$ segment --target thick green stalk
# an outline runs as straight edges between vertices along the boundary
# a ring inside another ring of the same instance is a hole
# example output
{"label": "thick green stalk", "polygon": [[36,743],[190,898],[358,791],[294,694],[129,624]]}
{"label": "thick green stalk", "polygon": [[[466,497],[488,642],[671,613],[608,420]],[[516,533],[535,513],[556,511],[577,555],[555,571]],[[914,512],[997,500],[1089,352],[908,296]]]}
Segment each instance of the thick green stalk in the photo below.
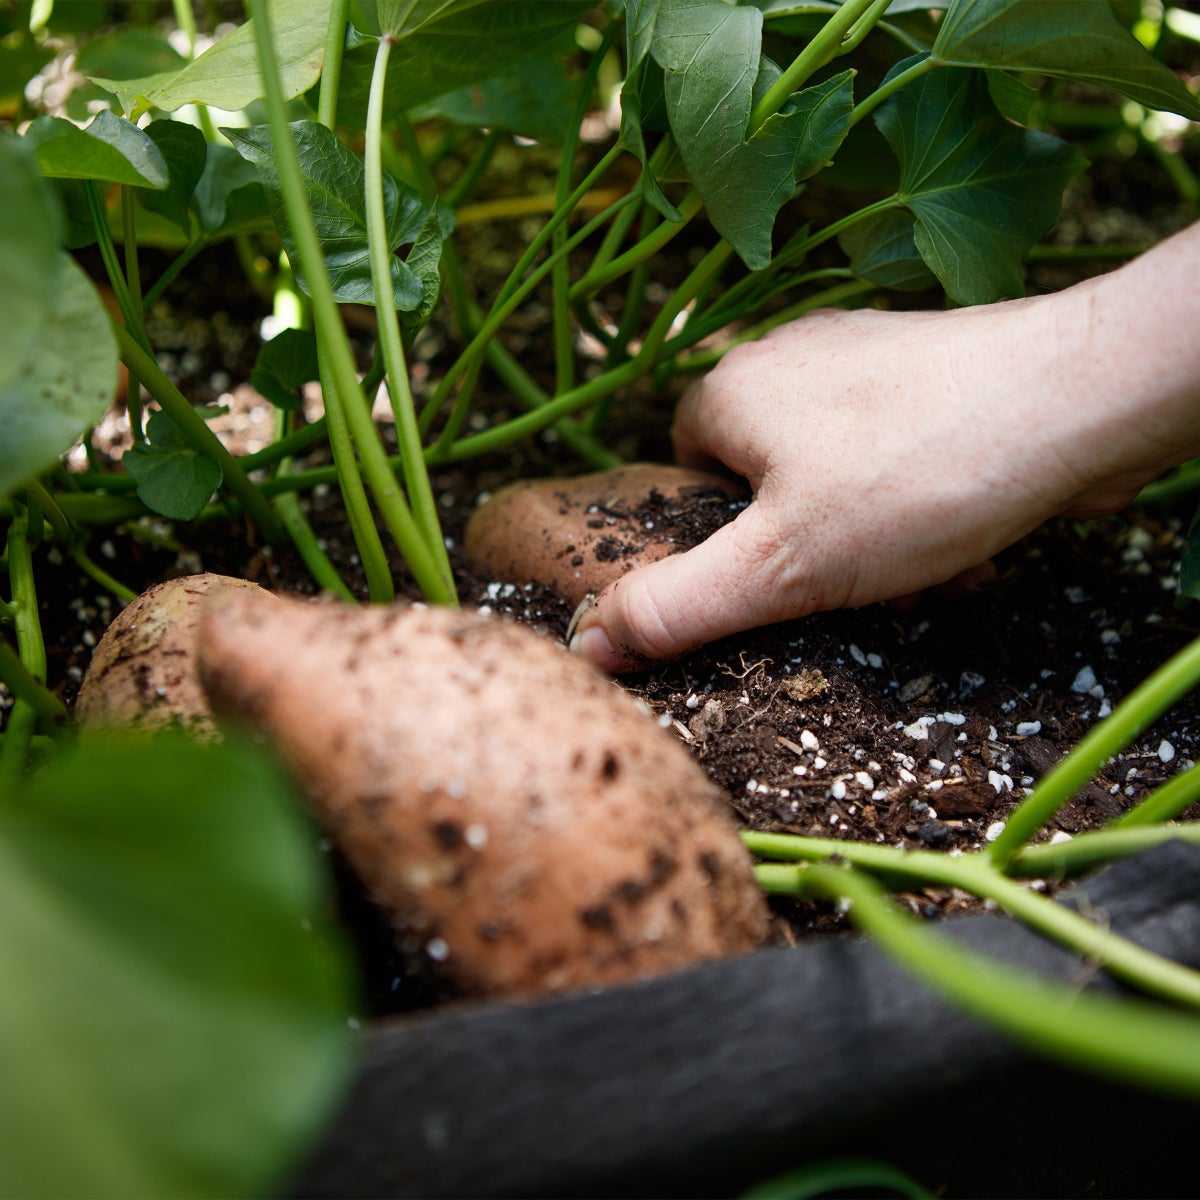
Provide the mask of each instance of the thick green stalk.
{"label": "thick green stalk", "polygon": [[442,579],[445,594],[457,603],[453,577],[422,448],[399,321],[393,301],[392,252],[389,243],[384,200],[382,153],[382,117],[386,74],[393,38],[386,34],[380,38],[370,87],[365,134],[365,194],[368,243],[379,339],[387,374],[387,383],[396,429],[404,479],[415,524]]}
{"label": "thick green stalk", "polygon": [[874,2],[849,30],[839,44],[837,51],[838,56],[848,54],[858,47],[872,29],[880,21],[892,0],[874,0]]}
{"label": "thick green stalk", "polygon": [[1200,1019],[1165,1009],[1157,1003],[1079,992],[1078,988],[1049,983],[1006,964],[997,963],[928,929],[887,901],[879,885],[851,870],[826,865],[806,868],[808,894],[850,900],[850,918],[904,968],[965,1009],[1042,1053],[1093,1072],[1103,1072],[1147,1086],[1195,1096],[1200,1095]]}
{"label": "thick green stalk", "polygon": [[272,511],[238,462],[162,371],[156,362],[115,318],[111,323],[117,339],[121,358],[135,375],[141,378],[147,388],[172,419],[192,447],[216,459],[222,469],[225,483],[236,494],[269,542],[281,541],[282,531]]}
{"label": "thick green stalk", "polygon": [[[125,276],[132,308],[136,318],[135,324],[129,328],[143,329],[143,308],[136,227],[136,212],[132,187],[122,186],[121,197],[125,259]],[[136,375],[130,371],[127,382],[126,400],[132,438],[135,444],[144,441],[140,383]]]}
{"label": "thick green stalk", "polygon": [[1118,753],[1168,708],[1200,682],[1200,638],[1191,643],[1149,677],[1045,776],[1035,789],[1009,817],[1005,829],[987,850],[992,861],[1002,867],[1006,866],[1023,846],[1088,782],[1110,757]]}
{"label": "thick green stalk", "polygon": [[317,118],[320,123],[330,130],[334,129],[336,122],[337,103],[349,9],[349,0],[333,0],[326,37],[321,76]]}
{"label": "thick green stalk", "polygon": [[1127,828],[1170,821],[1184,812],[1200,799],[1200,764],[1196,764],[1160,786],[1138,804],[1111,823],[1112,828]]}
{"label": "thick green stalk", "polygon": [[884,84],[854,107],[849,126],[854,126],[894,93],[940,64],[931,56],[926,56]]}
{"label": "thick green stalk", "polygon": [[[47,667],[44,641],[40,624],[36,586],[29,540],[27,515],[21,512],[10,524],[7,541],[7,557],[11,599],[16,611],[12,619],[17,642],[17,654],[28,676],[44,688]],[[0,796],[12,794],[24,770],[30,742],[36,730],[39,712],[51,709],[44,698],[34,697],[33,701],[17,696],[9,713],[5,737],[0,747]],[[23,684],[23,677],[14,681]]]}
{"label": "thick green stalk", "polygon": [[[1012,916],[1139,988],[1177,1003],[1200,1008],[1200,973],[1163,958],[1081,916],[1076,912],[1007,878],[979,854],[957,857],[920,851],[904,852],[892,847],[832,840],[795,838],[796,843],[809,842],[782,856],[820,862],[838,859],[874,873],[920,886],[937,885],[960,888],[984,899],[991,899]],[[803,893],[803,877],[796,867],[768,863],[756,867],[756,876],[765,890],[778,894]]]}
{"label": "thick green stalk", "polygon": [[51,691],[26,666],[7,641],[0,639],[0,679],[16,699],[28,706],[36,716],[48,720],[64,720],[68,715],[65,707]]}
{"label": "thick green stalk", "polygon": [[1009,873],[1022,876],[1045,878],[1065,878],[1174,840],[1200,845],[1200,823],[1183,823],[1110,828],[1079,834],[1069,841],[1029,845],[1022,849],[1008,868]]}
{"label": "thick green stalk", "polygon": [[636,202],[637,196],[629,194],[622,197],[579,229],[564,245],[562,249],[551,254],[500,304],[494,306],[479,330],[449,369],[426,404],[422,417],[423,421],[441,408],[452,386],[474,361],[483,355],[486,345],[497,332],[507,318],[547,275],[561,256],[571,251],[623,207]]}
{"label": "thick green stalk", "polygon": [[22,489],[37,506],[51,526],[55,539],[64,543],[71,543],[75,537],[70,521],[53,495],[37,478],[31,478],[22,485]]}
{"label": "thick green stalk", "polygon": [[349,428],[356,442],[369,485],[384,519],[424,595],[434,602],[454,603],[455,597],[449,593],[401,494],[359,384],[350,347],[332,293],[319,242],[307,202],[281,89],[268,9],[263,0],[249,0],[282,195],[311,294],[318,339],[328,352],[331,378],[344,405]]}
{"label": "thick green stalk", "polygon": [[640,362],[630,360],[552,400],[537,410],[512,419],[483,432],[460,439],[439,454],[427,451],[430,461],[461,461],[498,450],[556,423],[562,417],[570,415],[605,395],[632,382],[643,374],[645,369]]}
{"label": "thick green stalk", "polygon": [[846,0],[752,109],[747,133],[751,135],[758,130],[768,117],[778,112],[794,91],[798,90],[814,72],[837,55],[843,40],[875,5],[876,0]]}

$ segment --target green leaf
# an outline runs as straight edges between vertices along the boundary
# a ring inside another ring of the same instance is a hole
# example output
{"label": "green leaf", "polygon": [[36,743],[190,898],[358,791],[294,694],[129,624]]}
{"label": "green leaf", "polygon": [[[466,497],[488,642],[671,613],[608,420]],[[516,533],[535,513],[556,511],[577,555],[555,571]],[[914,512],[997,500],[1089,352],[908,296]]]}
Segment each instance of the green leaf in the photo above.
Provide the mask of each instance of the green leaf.
{"label": "green leaf", "polygon": [[346,954],[330,930],[325,872],[291,786],[260,752],[240,745],[199,746],[174,733],[152,739],[94,740],[39,772],[19,795],[0,800],[0,1050],[0,1071],[13,1085],[0,1090],[0,1196],[193,1197],[276,1194],[298,1155],[326,1119],[348,1073]]}
{"label": "green leaf", "polygon": [[[978,304],[1023,294],[1020,265],[1029,249],[1057,218],[1064,188],[1086,163],[1080,154],[1056,137],[1011,125],[997,111],[989,98],[986,78],[975,72],[944,68],[922,75],[878,108],[874,118],[902,165],[898,200],[916,216],[915,242],[925,261],[941,281],[950,297],[960,304]],[[892,69],[895,74],[913,63],[909,58]]]}
{"label": "green leaf", "polygon": [[5,216],[0,228],[0,387],[12,377],[46,321],[51,307],[51,283],[56,261],[58,239],[62,225],[59,206],[49,185],[39,176],[31,150],[22,140],[0,135],[0,210]]}
{"label": "green leaf", "polygon": [[62,118],[43,116],[32,122],[25,136],[26,140],[34,149],[40,171],[46,178],[85,179],[159,189],[165,189],[170,181],[167,165],[157,147],[148,135],[131,122],[106,109],[100,112],[88,127],[81,129]]}
{"label": "green leaf", "polygon": [[1181,595],[1194,599],[1200,599],[1200,507],[1194,515],[1188,530],[1186,546],[1181,562],[1179,587]]}
{"label": "green leaf", "polygon": [[440,116],[464,125],[497,129],[556,145],[563,143],[578,99],[579,81],[569,77],[563,64],[556,58],[541,56],[525,60],[503,74],[446,94],[413,112],[412,120]]}
{"label": "green leaf", "polygon": [[202,232],[209,237],[228,236],[259,228],[269,222],[266,198],[255,167],[231,147],[215,143],[207,143],[205,167],[192,193],[191,206]]}
{"label": "green leaf", "polygon": [[[569,38],[580,18],[594,5],[593,0],[556,0],[552,3],[532,3],[528,0],[411,0],[391,15],[395,45],[387,77],[384,104],[384,121],[446,93],[500,74],[524,59],[544,53]],[[364,122],[378,39],[360,37],[346,47],[338,103],[339,122],[362,129]]]}
{"label": "green leaf", "polygon": [[[365,179],[362,159],[342,144],[329,129],[314,121],[301,121],[290,124],[309,201],[336,299],[343,303],[374,304],[365,216]],[[394,251],[428,236],[427,217],[436,212],[436,256],[427,244],[418,262],[409,263],[393,257],[392,272],[395,308],[403,312],[416,312],[426,303],[428,286],[439,286],[437,266],[442,241],[453,227],[453,214],[445,204],[425,197],[384,173],[384,192],[389,248]],[[307,291],[275,169],[271,129],[264,125],[243,129],[222,129],[238,150],[258,168],[271,212],[302,288]]]}
{"label": "green leaf", "polygon": [[[124,111],[136,117],[153,107],[170,113],[188,103],[200,103],[229,111],[239,111],[264,94],[258,64],[252,21],[247,21],[182,69],[129,80],[93,77],[91,81],[115,94]],[[324,45],[333,0],[267,0],[285,98],[289,100],[309,90],[320,76],[324,58]]]}
{"label": "green leaf", "polygon": [[201,513],[223,481],[223,469],[214,458],[192,447],[167,413],[155,410],[147,422],[148,443],[137,443],[122,456],[122,463],[137,485],[137,494],[144,504],[153,511],[174,520],[191,520]]}
{"label": "green leaf", "polygon": [[152,74],[172,72],[186,65],[187,60],[175,50],[165,38],[147,29],[129,28],[118,33],[105,35],[92,39],[80,48],[75,63],[75,70],[85,76],[102,76],[114,80],[134,79]]}
{"label": "green leaf", "polygon": [[251,377],[251,385],[275,406],[285,410],[297,410],[303,405],[299,390],[304,384],[319,378],[316,337],[311,330],[285,329],[261,347]]}
{"label": "green leaf", "polygon": [[750,114],[755,101],[779,76],[779,70],[761,56],[762,15],[754,8],[731,7],[720,0],[695,0],[658,9],[650,52],[664,70],[667,112],[682,158],[715,227],[752,270],[766,265],[771,256],[771,234],[776,211],[794,192],[798,183],[825,164],[846,134],[853,106],[852,72],[845,71],[790,98],[787,105],[747,138]]}
{"label": "green leaf", "polygon": [[1040,99],[1039,91],[1015,76],[1001,70],[988,70],[986,74],[991,99],[1003,116],[1019,125],[1029,125],[1034,110]]}
{"label": "green leaf", "polygon": [[955,0],[942,20],[933,48],[933,57],[946,64],[968,67],[998,67],[1082,80],[1117,91],[1151,107],[1173,111],[1192,119],[1200,119],[1200,103],[1170,69],[1156,59],[1117,21],[1107,0]]}
{"label": "green leaf", "polygon": [[0,37],[0,105],[6,114],[18,113],[23,105],[26,85],[44,66],[54,58],[54,53],[23,32],[15,37]]}
{"label": "green leaf", "polygon": [[166,165],[169,179],[167,187],[161,191],[143,190],[140,196],[141,202],[148,210],[158,213],[178,225],[187,235],[191,229],[190,200],[206,164],[206,142],[202,133],[195,127],[182,122],[160,119],[146,126],[145,133],[157,147]]}
{"label": "green leaf", "polygon": [[857,276],[882,286],[902,290],[920,290],[934,286],[937,282],[918,251],[914,236],[915,220],[910,213],[899,210],[888,210],[856,222],[840,236],[839,243],[850,259],[851,268]]}
{"label": "green leaf", "polygon": [[[65,251],[57,253],[48,272],[50,306],[16,358],[19,365],[0,387],[0,497],[10,494],[19,484],[52,464],[88,426],[100,420],[112,400],[117,380],[117,353],[107,314],[91,282]],[[38,284],[31,276],[31,302],[37,304]],[[34,224],[25,231],[32,240],[39,236]]]}

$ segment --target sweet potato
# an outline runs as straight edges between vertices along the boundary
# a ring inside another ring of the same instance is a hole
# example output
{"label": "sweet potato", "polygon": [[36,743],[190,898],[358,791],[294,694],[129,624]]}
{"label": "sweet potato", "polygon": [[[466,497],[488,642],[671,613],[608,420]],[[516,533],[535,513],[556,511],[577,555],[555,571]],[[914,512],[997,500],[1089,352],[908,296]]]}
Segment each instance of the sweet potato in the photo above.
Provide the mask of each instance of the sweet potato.
{"label": "sweet potato", "polygon": [[685,468],[644,463],[566,479],[524,480],[499,490],[473,514],[466,531],[465,548],[476,569],[502,580],[543,583],[574,605],[638,566],[691,547],[679,534],[677,509],[694,505],[715,505],[726,511],[729,501],[744,494],[742,486],[720,476]]}
{"label": "sweet potato", "polygon": [[199,610],[207,598],[224,592],[251,591],[266,596],[256,585],[242,579],[208,573],[171,580],[154,586],[130,603],[109,626],[96,648],[80,690],[74,711],[80,727],[134,726],[149,730],[179,725],[202,737],[216,736],[208,701],[198,679],[195,652]]}
{"label": "sweet potato", "polygon": [[765,908],[745,852],[714,787],[684,748],[612,684],[556,644],[525,629],[474,613],[421,607],[365,610],[236,593],[208,609],[202,621],[199,658],[202,678],[216,709],[239,715],[272,738],[310,795],[318,815],[403,936],[400,945],[434,963],[467,995],[530,994],[622,981],[753,948],[766,932]]}

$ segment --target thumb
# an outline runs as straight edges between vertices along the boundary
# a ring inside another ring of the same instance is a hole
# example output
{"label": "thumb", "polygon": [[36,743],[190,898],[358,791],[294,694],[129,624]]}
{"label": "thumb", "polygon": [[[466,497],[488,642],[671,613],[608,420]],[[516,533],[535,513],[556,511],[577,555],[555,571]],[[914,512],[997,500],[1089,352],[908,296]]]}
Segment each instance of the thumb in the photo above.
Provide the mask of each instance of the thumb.
{"label": "thumb", "polygon": [[636,569],[610,585],[587,610],[580,614],[570,641],[570,649],[610,672],[633,671],[656,660],[670,658],[726,635],[800,614],[802,610],[786,604],[780,585],[784,558],[782,541],[772,535],[771,522],[764,520],[758,503],[753,505],[694,549]]}

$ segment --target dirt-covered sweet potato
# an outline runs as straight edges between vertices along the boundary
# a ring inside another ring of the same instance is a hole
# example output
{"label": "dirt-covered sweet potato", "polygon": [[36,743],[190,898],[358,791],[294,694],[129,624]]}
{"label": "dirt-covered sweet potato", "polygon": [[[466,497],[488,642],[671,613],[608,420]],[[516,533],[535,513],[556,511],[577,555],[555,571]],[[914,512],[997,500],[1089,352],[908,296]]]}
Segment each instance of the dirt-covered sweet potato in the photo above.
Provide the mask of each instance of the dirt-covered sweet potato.
{"label": "dirt-covered sweet potato", "polygon": [[525,994],[626,981],[753,948],[766,933],[765,907],[745,851],[715,789],[688,753],[623,692],[547,638],[477,613],[418,607],[361,609],[246,594],[230,596],[203,616],[200,641],[200,674],[218,712],[236,713],[269,736],[307,789],[319,817],[402,935],[401,948],[432,963],[468,995]]}
{"label": "dirt-covered sweet potato", "polygon": [[687,468],[643,463],[571,478],[522,481],[499,490],[473,513],[466,532],[465,548],[476,570],[506,581],[542,583],[576,605],[590,592],[598,592],[631,569],[689,548],[730,517],[745,492],[739,484],[723,477]]}
{"label": "dirt-covered sweet potato", "polygon": [[127,606],[111,624],[99,642],[82,683],[74,711],[77,722],[83,727],[132,726],[150,730],[180,725],[200,736],[214,736],[215,730],[208,701],[198,679],[195,652],[199,613],[207,598],[221,593],[245,591],[266,595],[257,585],[242,579],[208,573],[175,579],[153,586]]}

